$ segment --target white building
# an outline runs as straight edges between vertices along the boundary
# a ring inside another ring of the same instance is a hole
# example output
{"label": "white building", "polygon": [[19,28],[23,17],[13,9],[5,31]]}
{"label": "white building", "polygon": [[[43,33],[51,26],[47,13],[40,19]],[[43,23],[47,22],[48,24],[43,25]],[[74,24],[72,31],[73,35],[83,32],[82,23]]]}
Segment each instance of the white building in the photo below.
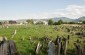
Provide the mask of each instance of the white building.
{"label": "white building", "polygon": [[32,23],[37,24],[39,22],[43,22],[44,25],[48,25],[48,22],[46,21],[35,21]]}

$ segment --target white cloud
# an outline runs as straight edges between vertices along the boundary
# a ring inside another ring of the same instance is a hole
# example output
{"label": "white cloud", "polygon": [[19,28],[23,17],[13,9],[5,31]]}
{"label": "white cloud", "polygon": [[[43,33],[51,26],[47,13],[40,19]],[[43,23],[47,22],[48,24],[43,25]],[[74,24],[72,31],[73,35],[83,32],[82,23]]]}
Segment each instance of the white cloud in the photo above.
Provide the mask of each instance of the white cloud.
{"label": "white cloud", "polygon": [[[65,17],[72,18],[73,19],[78,18],[82,16],[85,16],[85,5],[83,6],[74,5],[70,5],[68,6],[64,9],[59,9],[53,12],[47,12],[40,14],[35,15],[38,17],[36,18],[45,18],[58,17]],[[34,18],[35,18],[35,17],[34,16]]]}
{"label": "white cloud", "polygon": [[37,13],[31,14],[19,14],[21,15],[17,14],[13,16],[14,15],[1,16],[0,15],[0,19],[3,18],[8,19],[6,18],[10,19],[8,18],[12,19],[16,19],[14,18],[18,19],[22,19],[31,18],[38,19],[45,18],[58,17],[63,17],[74,18],[72,19],[77,18],[83,16],[85,16],[85,5],[81,6],[75,5],[70,5],[65,8],[63,9],[58,9],[52,12],[46,12],[35,14]]}
{"label": "white cloud", "polygon": [[74,18],[72,19],[77,18],[78,18],[82,16],[85,16],[85,6],[80,6],[74,5],[70,5],[64,9],[56,10],[55,12],[49,13],[48,14],[47,18],[48,17],[61,17],[64,16],[62,17]]}

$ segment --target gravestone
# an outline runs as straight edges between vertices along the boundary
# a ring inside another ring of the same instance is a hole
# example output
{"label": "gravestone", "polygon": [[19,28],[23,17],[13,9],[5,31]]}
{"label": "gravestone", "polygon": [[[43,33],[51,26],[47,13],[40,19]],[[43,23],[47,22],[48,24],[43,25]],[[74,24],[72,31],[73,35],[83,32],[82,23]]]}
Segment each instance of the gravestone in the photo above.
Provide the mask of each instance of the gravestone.
{"label": "gravestone", "polygon": [[39,55],[40,49],[42,45],[41,46],[40,41],[37,45],[37,47],[35,53],[37,55]]}
{"label": "gravestone", "polygon": [[17,31],[18,30],[14,30],[14,35],[16,35]]}
{"label": "gravestone", "polygon": [[55,44],[56,48],[55,46],[55,55],[60,55],[61,47],[61,38],[58,36],[56,39]]}
{"label": "gravestone", "polygon": [[16,34],[17,34],[17,30],[14,30],[12,37],[13,39]]}
{"label": "gravestone", "polygon": [[48,55],[55,55],[55,45],[51,40],[48,45],[49,49],[48,51]]}
{"label": "gravestone", "polygon": [[19,55],[16,48],[15,42],[11,40],[7,41],[4,37],[3,40],[0,41],[0,55]]}
{"label": "gravestone", "polygon": [[13,55],[17,54],[17,49],[14,41],[10,40],[9,42],[8,40],[8,43],[9,55]]}
{"label": "gravestone", "polygon": [[64,44],[64,55],[66,55],[67,47],[68,42],[66,38]]}
{"label": "gravestone", "polygon": [[8,43],[6,41],[2,41],[1,43],[0,41],[0,55],[8,55]]}

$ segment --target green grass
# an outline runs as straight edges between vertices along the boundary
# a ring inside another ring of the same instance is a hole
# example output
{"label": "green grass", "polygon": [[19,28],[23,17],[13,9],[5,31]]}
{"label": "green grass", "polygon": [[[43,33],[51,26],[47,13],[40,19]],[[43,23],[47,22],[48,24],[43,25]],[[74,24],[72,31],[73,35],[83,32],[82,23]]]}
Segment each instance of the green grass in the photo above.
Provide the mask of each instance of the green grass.
{"label": "green grass", "polygon": [[[42,40],[44,36],[47,36],[51,39],[55,40],[57,36],[61,36],[62,38],[62,36],[67,37],[67,35],[71,35],[70,43],[68,47],[68,49],[73,50],[75,48],[73,44],[74,42],[75,44],[75,42],[78,38],[78,36],[74,35],[73,36],[69,33],[64,30],[63,30],[59,27],[63,27],[62,26],[58,26],[57,25],[58,29],[60,29],[62,30],[57,31],[57,30],[53,28],[57,26],[53,26],[38,25],[26,25],[28,26],[23,25],[19,26],[15,25],[13,25],[8,28],[1,28],[1,25],[0,28],[0,36],[5,36],[9,39],[7,40],[14,40],[16,43],[17,48],[19,53],[21,53],[21,55],[30,55],[30,53],[33,55],[34,55],[34,52],[38,42],[41,42],[41,45],[43,42],[46,46],[43,47],[48,49],[46,42],[45,42]],[[47,55],[47,50],[43,49],[41,49],[40,54],[41,55]],[[15,29],[17,30],[17,34],[13,37],[15,38],[12,38],[12,35]],[[29,40],[31,36],[32,40],[31,41]],[[24,39],[24,40],[21,39],[25,38]]]}

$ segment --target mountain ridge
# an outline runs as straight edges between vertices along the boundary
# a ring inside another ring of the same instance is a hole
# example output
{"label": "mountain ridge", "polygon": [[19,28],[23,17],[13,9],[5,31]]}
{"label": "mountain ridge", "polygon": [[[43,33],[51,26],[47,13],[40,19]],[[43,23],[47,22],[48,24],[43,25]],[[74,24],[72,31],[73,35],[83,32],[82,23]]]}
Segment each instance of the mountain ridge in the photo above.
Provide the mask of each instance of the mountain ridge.
{"label": "mountain ridge", "polygon": [[[50,18],[46,19],[48,18],[38,19],[32,19],[33,21],[37,21],[41,20],[42,21],[46,21],[50,19],[51,19],[55,22],[59,21],[60,20],[64,21],[65,22],[76,22],[85,21],[85,16],[81,16],[83,17],[79,17],[78,19],[73,19],[66,17],[58,17]],[[13,20],[19,22],[23,22],[27,20],[30,20],[28,19],[19,19],[17,20]],[[0,22],[6,21],[10,21],[8,20],[0,20]]]}

